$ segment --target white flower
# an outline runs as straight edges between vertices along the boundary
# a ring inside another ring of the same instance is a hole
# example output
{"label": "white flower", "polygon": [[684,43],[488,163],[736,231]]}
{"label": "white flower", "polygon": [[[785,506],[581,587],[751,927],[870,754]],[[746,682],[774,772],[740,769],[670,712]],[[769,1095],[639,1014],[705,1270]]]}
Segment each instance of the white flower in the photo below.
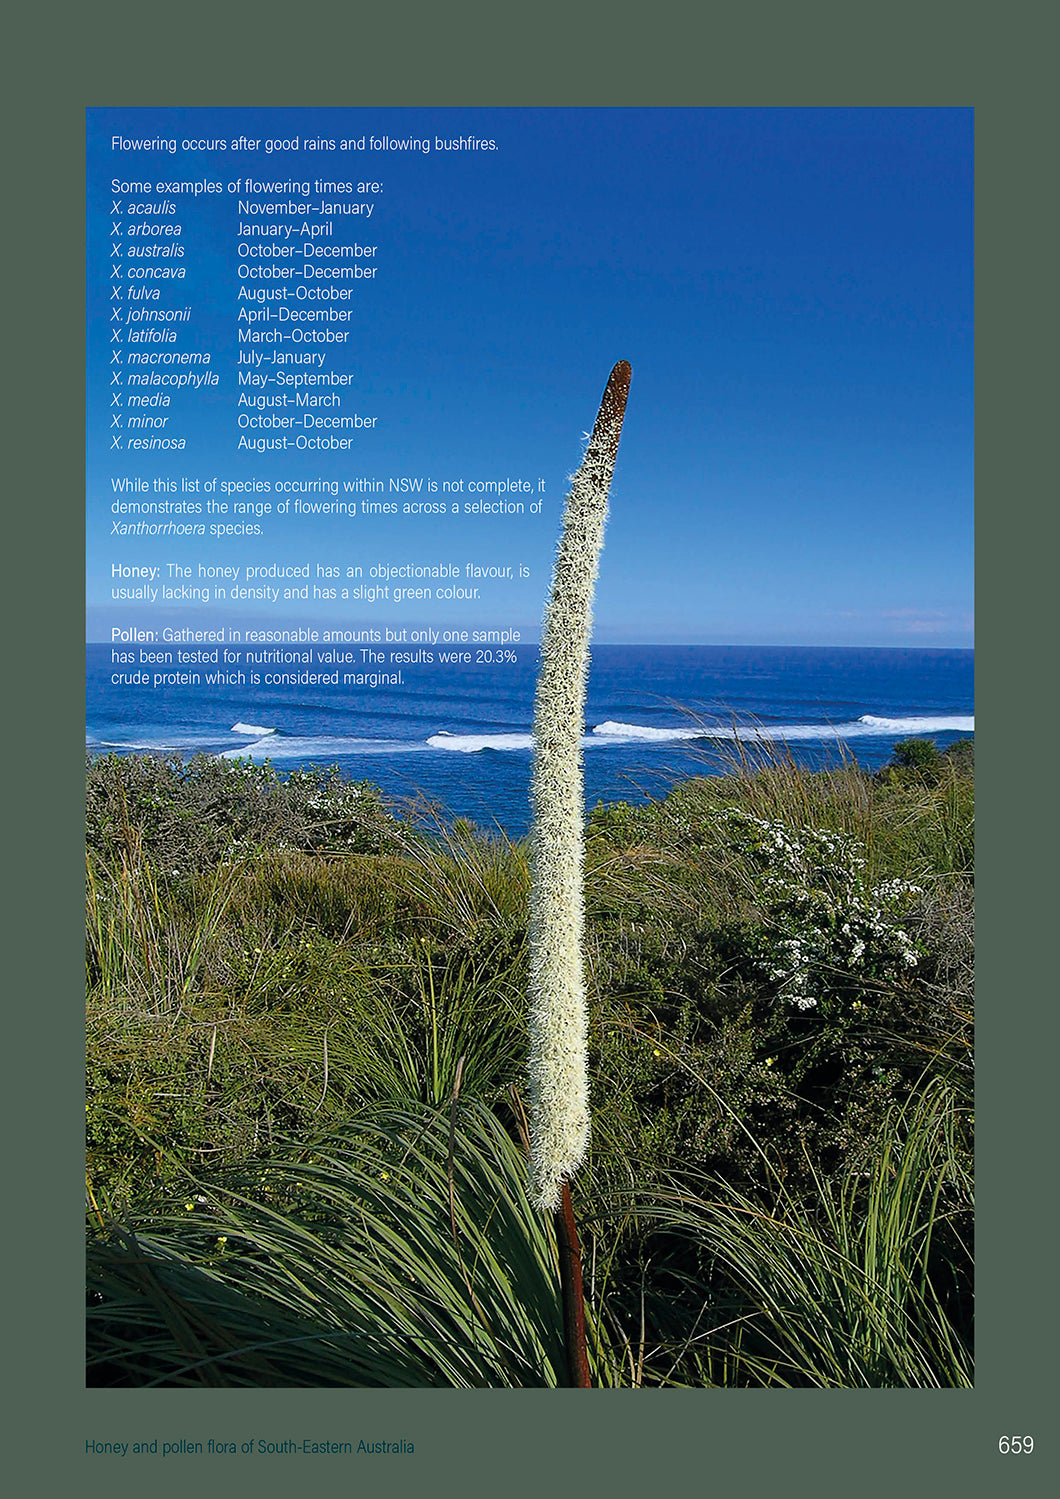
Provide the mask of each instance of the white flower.
{"label": "white flower", "polygon": [[631,371],[622,361],[612,370],[585,456],[568,497],[543,630],[534,717],[535,758],[531,792],[534,812],[530,939],[530,1015],[531,1194],[538,1209],[555,1208],[563,1183],[583,1160],[589,1143],[587,1021],[582,946],[583,924],[584,803],[581,758],[592,600],[607,510],[608,493],[616,459]]}

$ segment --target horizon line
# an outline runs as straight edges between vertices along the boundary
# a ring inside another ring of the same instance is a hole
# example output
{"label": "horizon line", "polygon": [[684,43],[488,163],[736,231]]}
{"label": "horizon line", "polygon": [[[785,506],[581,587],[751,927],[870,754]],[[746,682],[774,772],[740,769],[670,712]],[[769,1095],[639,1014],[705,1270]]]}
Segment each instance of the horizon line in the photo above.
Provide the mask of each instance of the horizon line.
{"label": "horizon line", "polygon": [[[668,638],[644,640],[596,640],[589,642],[591,646],[682,646],[718,649],[835,650],[901,650],[974,652],[976,644],[942,646],[899,643],[882,644],[863,642],[832,642],[798,643],[778,641],[743,641],[737,642],[694,640]],[[343,642],[278,642],[239,641],[203,642],[257,647],[263,644],[340,644]],[[338,627],[325,625],[292,625],[276,626],[275,629],[333,629]],[[85,644],[106,646],[138,643],[86,638]],[[170,625],[144,625],[139,628],[156,630],[183,627]],[[519,640],[519,645],[539,647],[540,639]],[[362,630],[377,627],[364,625],[349,628]],[[227,628],[205,625],[204,629]],[[415,626],[406,628],[421,629],[426,627]]]}

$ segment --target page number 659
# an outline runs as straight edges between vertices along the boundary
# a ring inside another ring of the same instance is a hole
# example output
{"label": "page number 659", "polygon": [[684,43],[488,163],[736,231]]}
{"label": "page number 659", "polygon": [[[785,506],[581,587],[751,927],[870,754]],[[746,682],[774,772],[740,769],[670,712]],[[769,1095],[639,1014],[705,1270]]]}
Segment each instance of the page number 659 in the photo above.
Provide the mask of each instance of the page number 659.
{"label": "page number 659", "polygon": [[1034,1437],[1029,1435],[1019,1436],[1004,1435],[999,1438],[998,1447],[999,1452],[1003,1454],[1031,1454],[1034,1449]]}

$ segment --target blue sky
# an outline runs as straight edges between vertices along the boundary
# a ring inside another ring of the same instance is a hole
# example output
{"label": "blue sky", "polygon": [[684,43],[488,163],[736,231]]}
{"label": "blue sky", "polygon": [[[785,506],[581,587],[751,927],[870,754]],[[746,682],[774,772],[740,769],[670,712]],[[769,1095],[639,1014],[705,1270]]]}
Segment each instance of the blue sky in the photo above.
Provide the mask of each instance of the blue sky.
{"label": "blue sky", "polygon": [[[536,633],[550,574],[563,496],[612,362],[628,358],[634,374],[597,594],[597,640],[956,647],[972,645],[972,111],[940,109],[852,110],[120,110],[89,112],[88,635],[109,640],[111,625],[162,621],[160,605],[118,606],[110,598],[112,565],[323,563],[351,565],[454,562],[529,568],[526,580],[482,586],[477,601],[328,606],[314,601],[184,607],[163,617],[180,623],[513,626]],[[249,175],[259,181],[366,178],[383,182],[371,221],[336,220],[336,237],[376,245],[377,278],[356,288],[348,349],[328,351],[328,368],[355,374],[341,409],[379,417],[351,453],[255,455],[237,450],[238,200],[226,184]],[[168,430],[187,435],[184,452],[114,454],[109,442],[111,202],[146,196],[111,193],[111,180],[222,179],[223,194],[176,200],[188,278],[160,304],[193,308],[177,347],[211,351],[217,388],[173,397]],[[244,479],[530,478],[540,515],[264,519],[262,538],[171,540],[110,536],[114,477]],[[417,138],[431,141],[430,152],[113,151],[112,135],[130,138]],[[496,152],[438,152],[433,141],[470,135],[497,140]]]}

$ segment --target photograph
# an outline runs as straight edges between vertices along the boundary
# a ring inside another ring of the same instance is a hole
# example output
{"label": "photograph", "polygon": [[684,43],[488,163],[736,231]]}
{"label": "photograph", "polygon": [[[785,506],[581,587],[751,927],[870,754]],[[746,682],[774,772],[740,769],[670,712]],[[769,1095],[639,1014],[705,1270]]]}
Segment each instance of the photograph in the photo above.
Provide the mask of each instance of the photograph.
{"label": "photograph", "polygon": [[[974,112],[971,107],[100,107],[86,111],[86,980],[87,1387],[94,1389],[973,1390],[974,1057],[973,244]],[[122,1456],[173,1455],[415,1455],[413,1429],[244,1438],[223,1420],[211,1436],[143,1432]]]}

